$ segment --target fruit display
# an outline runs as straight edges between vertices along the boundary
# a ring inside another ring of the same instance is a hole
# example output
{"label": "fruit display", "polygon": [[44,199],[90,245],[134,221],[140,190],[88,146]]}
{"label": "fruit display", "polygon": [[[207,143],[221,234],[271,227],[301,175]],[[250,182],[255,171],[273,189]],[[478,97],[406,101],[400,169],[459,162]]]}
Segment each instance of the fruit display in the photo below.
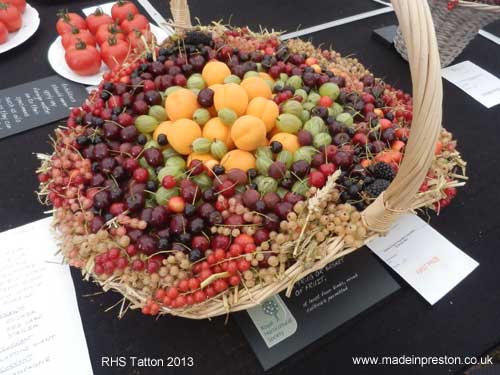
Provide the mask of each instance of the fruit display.
{"label": "fruit display", "polygon": [[[125,41],[117,37],[101,46],[101,53],[119,57],[100,85],[79,108],[73,108],[65,125],[55,131],[53,155],[43,156],[38,172],[40,201],[54,206],[54,217],[65,259],[104,287],[123,293],[131,308],[140,308],[147,316],[167,313],[193,318],[212,316],[248,307],[269,286],[277,285],[274,292],[292,285],[302,270],[323,259],[333,246],[340,246],[342,255],[362,246],[373,233],[366,225],[361,214],[390,186],[403,162],[412,124],[413,104],[411,96],[376,77],[354,58],[347,58],[334,51],[317,48],[301,40],[281,41],[278,33],[255,33],[246,28],[231,28],[217,24],[174,34],[160,47],[123,56],[116,51]],[[415,207],[438,212],[450,203],[465,178],[465,163],[461,158],[451,133],[443,129],[436,144],[433,163],[415,198]],[[94,27],[120,36],[116,23],[142,24],[130,2],[118,2],[112,11],[113,22]]]}
{"label": "fruit display", "polygon": [[[65,51],[65,61],[69,68],[75,73],[82,76],[91,76],[100,72],[102,62],[110,69],[122,64],[132,53],[139,53],[155,45],[156,41],[154,36],[151,32],[149,22],[145,16],[141,14],[133,3],[121,0],[114,4],[111,10],[111,15],[105,14],[99,7],[85,19],[78,14],[62,10],[58,15],[58,19],[56,23],[56,29],[61,38],[62,45]],[[1,25],[0,27],[0,41],[1,39]]]}
{"label": "fruit display", "polygon": [[9,33],[14,33],[18,31],[22,26],[23,22],[22,15],[25,11],[26,7],[26,0],[7,0],[5,1],[0,1],[0,44],[6,43],[9,38]]}

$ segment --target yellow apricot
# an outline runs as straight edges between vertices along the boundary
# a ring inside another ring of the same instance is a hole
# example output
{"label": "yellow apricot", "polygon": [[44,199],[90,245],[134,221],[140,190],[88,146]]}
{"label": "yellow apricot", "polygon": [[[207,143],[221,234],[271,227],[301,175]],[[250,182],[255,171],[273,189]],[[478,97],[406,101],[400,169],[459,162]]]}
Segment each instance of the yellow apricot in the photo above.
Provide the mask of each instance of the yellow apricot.
{"label": "yellow apricot", "polygon": [[168,121],[168,120],[160,123],[156,128],[153,133],[153,139],[157,141],[160,134],[163,134],[167,136],[167,140],[168,138],[168,130],[172,123],[172,121]]}
{"label": "yellow apricot", "polygon": [[230,132],[230,127],[223,124],[221,120],[217,117],[214,117],[207,122],[204,126],[202,130],[202,137],[206,138],[212,141],[216,139],[224,142],[229,149],[234,148],[234,143],[231,137]]}
{"label": "yellow apricot", "polygon": [[283,149],[293,153],[294,152],[301,147],[298,141],[298,137],[296,135],[288,133],[280,132],[282,133],[277,133],[271,138],[269,142],[277,141],[281,143],[283,147]]}
{"label": "yellow apricot", "polygon": [[247,93],[250,101],[251,100],[256,97],[263,97],[269,99],[272,97],[272,93],[271,89],[264,79],[258,76],[254,76],[244,79],[240,84]]}
{"label": "yellow apricot", "polygon": [[191,119],[195,111],[200,107],[197,101],[197,95],[190,90],[184,88],[180,88],[175,91],[167,96],[165,103],[165,108],[169,119],[173,121],[183,118],[187,118]]}
{"label": "yellow apricot", "polygon": [[168,135],[167,135],[169,143],[175,151],[181,154],[186,155],[191,154],[191,145],[194,140],[201,137],[202,132],[200,127],[197,123],[192,120],[188,119],[180,119],[171,124],[168,130]]}
{"label": "yellow apricot", "polygon": [[250,101],[247,110],[246,114],[256,116],[262,119],[266,127],[267,132],[271,131],[275,127],[276,119],[279,115],[279,108],[277,104],[272,100],[261,97],[256,97]]}
{"label": "yellow apricot", "polygon": [[249,99],[247,93],[241,86],[234,83],[229,83],[224,85],[221,87],[217,87],[214,91],[214,105],[216,110],[218,111],[224,108],[228,108],[233,110],[239,116],[244,115],[247,108]]}
{"label": "yellow apricot", "polygon": [[232,140],[238,149],[248,151],[252,151],[264,143],[266,139],[266,126],[260,118],[252,115],[246,115],[237,119],[233,124],[230,132]]}
{"label": "yellow apricot", "polygon": [[225,78],[231,74],[229,67],[225,63],[218,61],[209,61],[205,66],[202,71],[202,76],[204,80],[208,86],[219,83],[223,83]]}
{"label": "yellow apricot", "polygon": [[226,170],[231,170],[229,169],[237,168],[246,172],[250,169],[256,167],[256,160],[253,154],[249,152],[241,150],[235,149],[225,154],[220,163]]}
{"label": "yellow apricot", "polygon": [[205,165],[205,163],[210,160],[215,160],[215,158],[209,153],[195,153],[193,152],[189,154],[186,162],[188,166],[189,166],[192,160],[198,160],[202,161]]}

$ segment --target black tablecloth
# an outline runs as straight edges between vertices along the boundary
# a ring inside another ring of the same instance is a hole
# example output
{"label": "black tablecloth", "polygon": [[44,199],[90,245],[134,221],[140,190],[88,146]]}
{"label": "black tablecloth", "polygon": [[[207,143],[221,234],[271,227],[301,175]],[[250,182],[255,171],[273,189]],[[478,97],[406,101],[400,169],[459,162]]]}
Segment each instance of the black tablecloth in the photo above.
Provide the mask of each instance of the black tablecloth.
{"label": "black tablecloth", "polygon": [[[469,164],[468,173],[470,181],[442,216],[433,219],[432,226],[481,263],[480,267],[444,298],[432,307],[395,275],[405,287],[396,294],[271,370],[271,374],[307,373],[330,374],[446,374],[459,372],[463,366],[434,366],[354,367],[351,357],[365,355],[393,356],[410,355],[439,356],[443,355],[472,356],[480,355],[500,342],[499,258],[497,252],[500,238],[499,157],[500,105],[489,110],[446,81],[444,85],[444,125],[458,137],[459,147]],[[137,312],[130,312],[121,320],[116,319],[116,311],[104,312],[106,308],[118,301],[120,297],[114,293],[84,297],[98,291],[96,287],[80,280],[80,275],[73,271],[79,306],[95,374],[259,374],[263,371],[237,326],[232,320],[192,321],[167,317],[157,320],[145,317]],[[293,30],[374,9],[380,6],[368,0],[354,1],[344,0],[311,2],[285,1],[215,1],[192,0],[192,14],[199,16],[202,22],[221,19],[237,24],[262,25],[268,28]],[[54,128],[54,124],[5,139],[0,141],[0,231],[44,217],[33,193],[37,185],[34,170],[38,164],[32,152],[49,152],[48,133]],[[387,14],[309,35],[315,43],[331,45],[344,54],[356,54],[375,74],[409,92],[411,87],[407,64],[394,51],[371,39],[372,29],[395,23],[394,14]],[[42,18],[40,30],[25,44],[0,56],[0,89],[53,74],[46,57],[48,47],[56,35],[54,28],[56,10],[63,6],[75,11],[96,2],[78,1],[48,5],[33,1]],[[194,357],[194,368],[145,369],[109,369],[101,367],[101,356],[129,356],[163,358],[176,355]],[[470,60],[500,77],[500,46],[477,36],[456,61]],[[166,1],[151,1],[162,13],[167,14]],[[500,35],[499,23],[488,28]]]}

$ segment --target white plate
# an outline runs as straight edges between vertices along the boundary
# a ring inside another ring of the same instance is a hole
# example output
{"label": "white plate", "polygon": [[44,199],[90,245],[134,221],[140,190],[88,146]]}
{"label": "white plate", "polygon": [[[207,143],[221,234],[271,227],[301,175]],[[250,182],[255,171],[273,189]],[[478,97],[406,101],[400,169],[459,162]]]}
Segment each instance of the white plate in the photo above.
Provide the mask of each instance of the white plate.
{"label": "white plate", "polygon": [[[69,80],[86,85],[96,86],[100,84],[103,74],[109,70],[106,65],[102,62],[100,71],[96,74],[91,76],[82,76],[72,71],[66,63],[65,58],[65,52],[61,40],[61,36],[58,36],[48,49],[48,59],[51,66],[56,73]],[[150,29],[156,38],[158,43],[163,42],[169,35],[162,29],[157,26],[150,23]]]}
{"label": "white plate", "polygon": [[9,33],[8,39],[4,44],[0,44],[0,54],[18,46],[23,43],[31,37],[37,30],[40,24],[40,19],[37,10],[28,4],[27,5],[24,13],[22,16],[22,25],[21,29],[13,33]]}

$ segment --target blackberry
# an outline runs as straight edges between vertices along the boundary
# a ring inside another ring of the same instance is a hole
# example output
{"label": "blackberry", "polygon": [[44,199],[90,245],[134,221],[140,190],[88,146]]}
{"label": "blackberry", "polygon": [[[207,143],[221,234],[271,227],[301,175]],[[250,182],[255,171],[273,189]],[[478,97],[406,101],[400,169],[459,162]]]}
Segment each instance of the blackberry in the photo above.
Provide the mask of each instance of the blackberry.
{"label": "blackberry", "polygon": [[385,191],[390,184],[390,181],[383,179],[376,179],[374,182],[368,185],[364,188],[368,195],[369,195],[373,198],[375,198],[379,196],[383,191]]}
{"label": "blackberry", "polygon": [[197,45],[199,44],[206,45],[210,45],[212,41],[212,35],[210,34],[198,31],[190,31],[188,32],[187,32],[184,39],[184,43],[187,44]]}
{"label": "blackberry", "polygon": [[393,169],[388,163],[382,162],[378,162],[373,166],[372,171],[373,174],[375,178],[391,181],[395,178],[395,173]]}

